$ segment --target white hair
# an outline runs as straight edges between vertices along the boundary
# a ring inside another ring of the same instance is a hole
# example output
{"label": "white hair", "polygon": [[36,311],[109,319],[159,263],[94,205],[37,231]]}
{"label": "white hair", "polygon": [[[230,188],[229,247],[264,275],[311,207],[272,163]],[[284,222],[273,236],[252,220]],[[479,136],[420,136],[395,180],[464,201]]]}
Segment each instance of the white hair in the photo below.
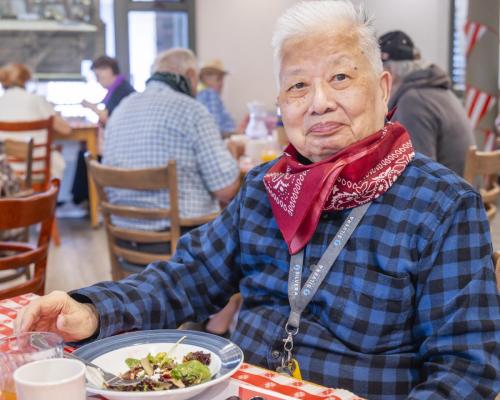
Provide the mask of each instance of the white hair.
{"label": "white hair", "polygon": [[373,19],[367,15],[362,5],[357,10],[349,0],[313,0],[311,1],[301,1],[287,10],[278,20],[273,34],[272,43],[274,54],[274,72],[279,88],[279,76],[283,54],[282,53],[284,43],[289,39],[299,36],[305,36],[313,32],[320,32],[327,31],[339,24],[347,22],[357,30],[360,47],[368,59],[375,73],[381,73],[383,69],[381,54]]}
{"label": "white hair", "polygon": [[424,69],[428,66],[428,62],[426,62],[421,59],[417,59],[415,60],[390,60],[383,63],[385,68],[389,70],[395,79],[402,81],[405,77],[413,72]]}
{"label": "white hair", "polygon": [[158,54],[152,67],[152,72],[168,72],[185,75],[186,71],[190,69],[197,71],[197,60],[195,54],[190,49],[180,48],[172,48]]}

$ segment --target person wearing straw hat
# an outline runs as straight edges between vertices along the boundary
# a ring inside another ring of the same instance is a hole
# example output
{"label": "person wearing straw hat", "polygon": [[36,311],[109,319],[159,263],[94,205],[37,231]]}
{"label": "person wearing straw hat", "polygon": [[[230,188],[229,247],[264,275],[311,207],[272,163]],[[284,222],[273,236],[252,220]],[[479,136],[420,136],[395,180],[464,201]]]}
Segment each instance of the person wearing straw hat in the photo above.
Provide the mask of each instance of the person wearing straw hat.
{"label": "person wearing straw hat", "polygon": [[222,135],[225,136],[235,131],[236,126],[234,120],[224,106],[221,96],[225,77],[228,73],[224,68],[221,60],[216,59],[207,63],[201,67],[199,76],[200,82],[200,89],[197,95],[197,100],[203,104],[214,117]]}

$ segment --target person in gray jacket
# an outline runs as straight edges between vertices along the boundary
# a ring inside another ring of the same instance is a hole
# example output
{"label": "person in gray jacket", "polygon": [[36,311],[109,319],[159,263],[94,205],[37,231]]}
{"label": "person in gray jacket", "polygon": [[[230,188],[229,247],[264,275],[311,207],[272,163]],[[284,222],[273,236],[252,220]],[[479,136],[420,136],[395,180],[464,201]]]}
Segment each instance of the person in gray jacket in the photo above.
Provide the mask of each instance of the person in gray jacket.
{"label": "person in gray jacket", "polygon": [[410,134],[415,150],[428,156],[449,168],[459,175],[463,174],[464,165],[467,149],[475,143],[473,130],[467,117],[466,112],[460,101],[451,90],[451,82],[447,74],[437,65],[424,62],[420,57],[420,53],[409,36],[401,31],[390,31],[379,38],[384,68],[393,75],[393,86],[389,106],[389,110],[395,109],[392,120],[397,121],[404,125]]}

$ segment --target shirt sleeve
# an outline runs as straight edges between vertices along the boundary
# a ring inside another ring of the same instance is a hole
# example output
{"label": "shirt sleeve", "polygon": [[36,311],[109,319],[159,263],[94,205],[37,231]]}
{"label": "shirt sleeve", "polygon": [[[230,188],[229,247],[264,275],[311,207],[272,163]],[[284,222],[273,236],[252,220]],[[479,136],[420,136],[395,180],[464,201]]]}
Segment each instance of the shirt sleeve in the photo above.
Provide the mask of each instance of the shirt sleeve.
{"label": "shirt sleeve", "polygon": [[235,122],[225,108],[223,103],[220,97],[216,92],[209,90],[204,90],[199,93],[197,98],[208,110],[215,120],[221,132],[233,132],[235,129]]}
{"label": "shirt sleeve", "polygon": [[419,351],[422,362],[421,372],[422,382],[413,389],[408,398],[412,400],[437,399],[492,399],[500,390],[500,301],[495,282],[488,223],[479,196],[472,191],[461,196],[452,212],[442,217],[421,259],[416,285],[416,316],[413,329],[413,340],[421,343]]}
{"label": "shirt sleeve", "polygon": [[208,190],[212,192],[223,189],[233,183],[237,178],[239,174],[239,169],[237,163],[228,150],[211,116],[204,110],[196,122],[194,136],[194,149],[196,156],[197,167]]}
{"label": "shirt sleeve", "polygon": [[233,119],[229,113],[226,109],[221,99],[218,95],[218,99],[220,103],[220,128],[221,132],[234,132],[235,130],[235,123]]}
{"label": "shirt sleeve", "polygon": [[187,321],[203,321],[226,305],[230,297],[239,290],[238,285],[241,278],[238,225],[239,226],[240,193],[228,206],[217,219],[181,237],[175,254],[171,261],[150,264],[144,272],[117,282],[104,282],[71,292],[71,296],[81,302],[90,302],[94,304],[99,315],[100,328],[96,338],[107,337],[124,331],[173,328]]}

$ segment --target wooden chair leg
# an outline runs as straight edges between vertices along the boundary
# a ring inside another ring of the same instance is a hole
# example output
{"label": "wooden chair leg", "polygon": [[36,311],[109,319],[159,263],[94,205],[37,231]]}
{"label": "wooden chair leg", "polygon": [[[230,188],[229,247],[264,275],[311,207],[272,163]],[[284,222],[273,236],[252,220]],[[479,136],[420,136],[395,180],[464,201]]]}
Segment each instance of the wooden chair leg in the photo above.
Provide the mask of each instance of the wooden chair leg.
{"label": "wooden chair leg", "polygon": [[125,278],[128,274],[121,268],[116,256],[112,255],[111,256],[111,273],[112,279],[113,281],[117,281]]}
{"label": "wooden chair leg", "polygon": [[61,245],[61,241],[60,236],[57,225],[57,221],[55,217],[54,219],[51,231],[51,237],[55,246],[59,246]]}

